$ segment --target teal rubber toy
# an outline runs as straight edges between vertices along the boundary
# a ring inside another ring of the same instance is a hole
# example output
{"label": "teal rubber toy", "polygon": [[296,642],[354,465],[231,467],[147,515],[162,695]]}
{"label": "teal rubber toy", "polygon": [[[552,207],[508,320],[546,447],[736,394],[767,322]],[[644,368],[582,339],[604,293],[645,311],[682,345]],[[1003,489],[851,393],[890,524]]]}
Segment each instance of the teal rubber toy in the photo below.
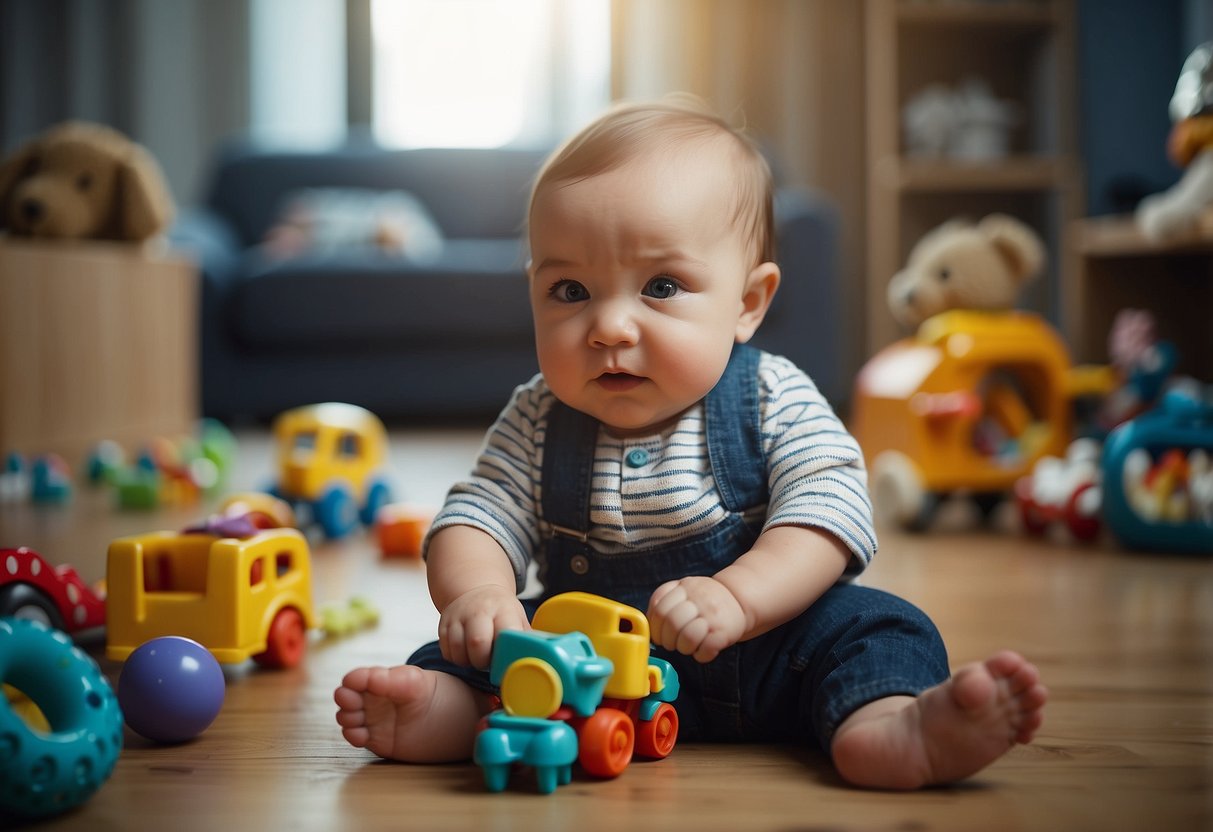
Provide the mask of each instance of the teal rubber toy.
{"label": "teal rubber toy", "polygon": [[7,697],[0,695],[0,809],[27,818],[43,817],[66,811],[88,800],[111,775],[122,747],[123,719],[116,695],[95,661],[73,644],[69,636],[35,621],[0,617],[0,681],[22,692],[37,705],[51,727],[49,733],[32,728],[10,705]]}

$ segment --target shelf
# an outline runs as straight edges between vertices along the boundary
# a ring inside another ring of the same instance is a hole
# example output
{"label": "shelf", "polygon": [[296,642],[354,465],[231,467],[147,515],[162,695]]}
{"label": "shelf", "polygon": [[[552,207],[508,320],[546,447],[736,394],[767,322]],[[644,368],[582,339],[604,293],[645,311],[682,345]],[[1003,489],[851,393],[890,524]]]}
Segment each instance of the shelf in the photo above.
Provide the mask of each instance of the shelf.
{"label": "shelf", "polygon": [[1041,191],[1070,186],[1074,182],[1075,162],[1053,157],[1017,156],[993,162],[970,162],[947,160],[886,157],[876,163],[874,174],[882,185],[906,193],[938,193],[980,191]]}
{"label": "shelf", "polygon": [[1072,225],[1073,243],[1077,252],[1082,255],[1091,257],[1148,256],[1154,255],[1213,252],[1213,223],[1207,222],[1187,233],[1162,241],[1150,240],[1144,236],[1131,216],[1090,217]]}
{"label": "shelf", "polygon": [[[865,0],[865,126],[868,180],[865,264],[866,344],[873,353],[898,337],[902,331],[887,308],[887,282],[904,264],[917,241],[934,227],[955,217],[975,218],[1000,211],[1018,217],[1037,231],[1050,254],[1043,278],[1025,291],[1019,304],[1054,319],[1062,316],[1060,287],[1071,264],[1062,252],[1066,226],[1082,212],[1082,166],[1077,152],[1074,28],[1076,0]],[[993,161],[972,161],[947,155],[935,158],[908,155],[903,120],[906,103],[933,84],[953,91],[971,77],[984,81],[996,99],[1013,103],[1022,117],[1006,138],[1010,155]]]}

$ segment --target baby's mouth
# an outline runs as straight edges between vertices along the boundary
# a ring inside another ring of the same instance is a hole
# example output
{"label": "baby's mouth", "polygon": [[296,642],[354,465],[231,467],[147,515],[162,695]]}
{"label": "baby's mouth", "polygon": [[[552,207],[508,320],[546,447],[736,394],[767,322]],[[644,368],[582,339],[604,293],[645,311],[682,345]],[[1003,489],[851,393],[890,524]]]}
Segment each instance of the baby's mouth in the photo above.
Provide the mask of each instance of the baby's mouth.
{"label": "baby's mouth", "polygon": [[639,385],[645,380],[641,377],[624,372],[604,372],[596,378],[597,383],[605,389],[612,392],[621,392],[629,390]]}

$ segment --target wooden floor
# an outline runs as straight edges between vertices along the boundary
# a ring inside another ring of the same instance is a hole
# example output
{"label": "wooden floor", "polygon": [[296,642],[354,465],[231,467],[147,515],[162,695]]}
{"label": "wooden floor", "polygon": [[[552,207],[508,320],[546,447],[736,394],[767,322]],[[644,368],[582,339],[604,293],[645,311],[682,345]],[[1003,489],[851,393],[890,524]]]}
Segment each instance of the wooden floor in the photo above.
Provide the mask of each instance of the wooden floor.
{"label": "wooden floor", "polygon": [[[433,634],[437,622],[425,589],[423,566],[381,560],[367,537],[314,548],[318,602],[368,594],[384,614],[379,628],[339,640],[316,640],[303,667],[282,673],[240,668],[229,674],[224,710],[202,737],[180,746],[158,747],[130,733],[113,777],[81,808],[42,825],[46,829],[278,830],[476,829],[481,830],[914,830],[1213,830],[1213,561],[1074,546],[1060,536],[1044,543],[1027,541],[1004,516],[993,531],[977,529],[960,506],[932,534],[912,537],[884,529],[881,552],[866,581],[915,601],[935,619],[949,644],[953,667],[1007,645],[1036,660],[1053,695],[1040,736],[961,786],[910,794],[864,792],[843,786],[821,754],[784,747],[680,745],[666,761],[634,765],[613,782],[580,780],[540,797],[522,781],[503,794],[488,794],[472,764],[429,766],[391,765],[344,744],[333,718],[332,690],[345,671],[362,663],[396,663]],[[114,536],[185,525],[205,512],[206,505],[148,514],[113,511],[99,494],[84,492],[67,508],[0,507],[0,545],[31,545],[55,562],[73,562],[89,582],[103,577],[105,547]],[[440,431],[393,435],[393,472],[406,499],[437,502],[451,479],[466,470],[480,441],[478,431]],[[271,459],[263,435],[241,435],[242,465],[232,486],[251,487],[272,476]],[[121,667],[102,661],[112,681]]]}

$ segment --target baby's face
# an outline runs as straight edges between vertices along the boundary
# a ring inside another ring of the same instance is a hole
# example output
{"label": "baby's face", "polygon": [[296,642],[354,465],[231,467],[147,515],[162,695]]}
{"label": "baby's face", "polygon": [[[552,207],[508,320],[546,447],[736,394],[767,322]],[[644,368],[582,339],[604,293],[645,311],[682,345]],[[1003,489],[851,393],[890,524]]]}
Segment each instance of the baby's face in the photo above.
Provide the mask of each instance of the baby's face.
{"label": "baby's face", "polygon": [[547,185],[536,194],[530,219],[531,264],[530,287],[540,367],[550,388],[561,401],[594,417],[621,434],[656,430],[704,397],[722,375],[734,342],[747,340],[755,327],[743,321],[744,298],[753,263],[741,231],[732,218],[734,182],[721,153],[694,144],[684,152],[656,152],[585,180]]}

